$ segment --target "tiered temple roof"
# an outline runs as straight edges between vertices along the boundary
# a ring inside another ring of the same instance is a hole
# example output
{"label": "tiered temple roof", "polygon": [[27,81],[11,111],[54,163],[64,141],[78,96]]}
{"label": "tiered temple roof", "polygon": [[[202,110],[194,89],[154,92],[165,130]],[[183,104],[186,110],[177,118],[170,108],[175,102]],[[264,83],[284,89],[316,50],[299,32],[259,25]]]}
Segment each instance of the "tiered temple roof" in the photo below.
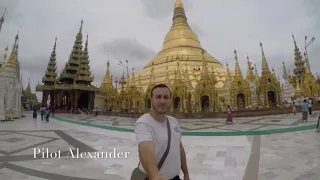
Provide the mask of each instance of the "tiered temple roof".
{"label": "tiered temple roof", "polygon": [[55,38],[55,41],[52,53],[51,54],[50,59],[47,66],[47,69],[43,78],[42,79],[43,86],[41,87],[44,89],[50,89],[54,88],[55,83],[57,83],[57,78],[56,80],[57,75],[56,70],[56,48],[57,38]]}
{"label": "tiered temple roof", "polygon": [[51,56],[45,76],[43,79],[43,85],[37,85],[37,91],[50,90],[72,90],[70,89],[76,90],[93,91],[97,91],[99,89],[90,84],[93,82],[94,78],[91,74],[90,67],[90,63],[88,49],[88,34],[86,41],[84,49],[82,44],[83,42],[83,37],[82,33],[83,25],[83,21],[82,19],[79,31],[77,34],[76,39],[74,43],[73,48],[68,60],[59,77],[56,77],[56,54],[55,52],[56,44],[55,42],[54,50]]}

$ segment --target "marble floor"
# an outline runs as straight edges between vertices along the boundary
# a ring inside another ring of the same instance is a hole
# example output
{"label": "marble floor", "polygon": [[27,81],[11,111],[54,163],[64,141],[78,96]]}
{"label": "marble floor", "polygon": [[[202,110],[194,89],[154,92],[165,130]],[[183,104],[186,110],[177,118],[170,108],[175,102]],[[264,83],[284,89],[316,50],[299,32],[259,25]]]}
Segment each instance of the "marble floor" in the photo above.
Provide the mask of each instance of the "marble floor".
{"label": "marble floor", "polygon": [[[132,169],[136,167],[138,162],[137,148],[133,132],[121,132],[70,123],[52,119],[49,123],[39,121],[33,122],[30,114],[26,114],[26,118],[10,122],[0,122],[0,180],[35,180],[46,179],[59,180],[80,179],[85,180],[94,179],[116,180],[128,179]],[[319,180],[320,174],[320,133],[316,133],[314,129],[305,131],[293,132],[263,136],[184,136],[183,141],[186,151],[191,180],[211,180],[215,179],[226,180]],[[302,126],[298,121],[300,117],[290,119],[291,115],[282,116],[261,117],[256,119],[239,118],[235,124],[222,127],[216,130],[225,131],[247,131],[248,127],[242,124],[253,122],[264,124],[270,122],[269,120],[285,119],[286,122],[273,122],[266,126],[283,127],[284,123],[289,126]],[[93,117],[82,115],[71,115],[63,114],[58,116],[72,120],[103,124],[110,126],[116,126],[114,118],[121,124],[127,120],[129,129],[131,120],[116,117]],[[87,155],[77,158],[77,152],[90,152],[98,154],[107,154],[110,156],[97,158]],[[114,152],[122,152],[128,155],[119,158],[113,157]],[[179,120],[184,124],[205,121],[203,120],[185,120]],[[224,125],[221,119],[208,119],[209,123],[216,123]],[[47,149],[52,157],[41,156]],[[311,116],[308,124],[314,123],[315,118]],[[197,129],[190,124],[189,128]],[[213,128],[208,126],[207,131]],[[33,155],[40,152],[38,156]],[[273,125],[277,123],[282,125]]]}

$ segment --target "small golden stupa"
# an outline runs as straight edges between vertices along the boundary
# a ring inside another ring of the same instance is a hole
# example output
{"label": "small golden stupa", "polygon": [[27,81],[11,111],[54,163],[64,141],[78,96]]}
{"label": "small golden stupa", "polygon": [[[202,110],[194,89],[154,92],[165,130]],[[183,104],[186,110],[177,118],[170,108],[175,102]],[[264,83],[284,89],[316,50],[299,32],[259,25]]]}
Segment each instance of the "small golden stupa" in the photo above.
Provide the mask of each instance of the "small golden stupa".
{"label": "small golden stupa", "polygon": [[175,78],[175,72],[178,70],[185,75],[187,71],[189,77],[184,77],[184,79],[189,79],[194,89],[197,84],[197,78],[200,74],[203,61],[206,61],[207,67],[210,71],[214,71],[217,82],[216,87],[218,88],[223,86],[223,82],[226,78],[227,70],[220,62],[201,47],[201,44],[196,33],[191,28],[188,23],[183,4],[180,0],[176,0],[174,7],[173,22],[170,30],[165,37],[162,49],[141,71],[135,75],[136,78],[140,76],[140,85],[145,92],[150,83],[152,68],[153,66],[155,77],[155,83],[164,83],[169,79],[171,83]]}

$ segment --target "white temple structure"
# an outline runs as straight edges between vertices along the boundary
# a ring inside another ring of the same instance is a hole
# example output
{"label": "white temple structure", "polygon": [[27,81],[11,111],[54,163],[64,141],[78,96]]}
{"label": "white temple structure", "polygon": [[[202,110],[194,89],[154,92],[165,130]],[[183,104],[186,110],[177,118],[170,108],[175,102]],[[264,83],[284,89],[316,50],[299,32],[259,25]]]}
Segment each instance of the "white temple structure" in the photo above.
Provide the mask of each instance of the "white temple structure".
{"label": "white temple structure", "polygon": [[285,105],[285,106],[289,106],[291,105],[295,95],[295,88],[289,83],[291,82],[287,82],[289,81],[281,77],[278,77],[278,81],[280,82],[282,90],[280,95],[280,99],[281,103]]}
{"label": "white temple structure", "polygon": [[8,48],[6,46],[3,62],[0,67],[0,120],[10,120],[17,119],[22,117],[21,101],[22,91],[22,86],[20,76],[20,64],[18,60],[18,38],[19,40],[18,33],[15,38],[15,41],[11,52],[9,58],[7,58]]}

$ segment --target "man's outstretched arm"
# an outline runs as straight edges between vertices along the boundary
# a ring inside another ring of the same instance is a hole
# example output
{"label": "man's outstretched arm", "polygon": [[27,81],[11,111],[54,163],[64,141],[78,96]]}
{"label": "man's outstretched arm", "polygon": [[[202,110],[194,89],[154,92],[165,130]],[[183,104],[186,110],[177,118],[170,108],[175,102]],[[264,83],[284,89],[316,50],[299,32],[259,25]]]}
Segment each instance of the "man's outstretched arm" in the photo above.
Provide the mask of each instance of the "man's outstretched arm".
{"label": "man's outstretched arm", "polygon": [[155,156],[153,143],[152,128],[147,124],[143,123],[139,122],[141,123],[136,123],[135,130],[136,139],[138,144],[138,149],[140,161],[141,164],[145,170],[148,176],[148,179],[152,180],[155,179],[159,178],[159,173],[157,165],[157,161]]}
{"label": "man's outstretched arm", "polygon": [[145,169],[149,179],[151,179],[151,180],[156,178],[159,177],[159,171],[158,171],[156,159],[154,155],[153,144],[153,142],[149,141],[144,141],[139,143],[138,148],[140,160],[141,163],[144,168]]}
{"label": "man's outstretched arm", "polygon": [[184,178],[187,178],[185,177],[189,178],[189,174],[187,164],[186,155],[182,142],[180,142],[180,153],[181,165],[181,169],[184,174]]}

